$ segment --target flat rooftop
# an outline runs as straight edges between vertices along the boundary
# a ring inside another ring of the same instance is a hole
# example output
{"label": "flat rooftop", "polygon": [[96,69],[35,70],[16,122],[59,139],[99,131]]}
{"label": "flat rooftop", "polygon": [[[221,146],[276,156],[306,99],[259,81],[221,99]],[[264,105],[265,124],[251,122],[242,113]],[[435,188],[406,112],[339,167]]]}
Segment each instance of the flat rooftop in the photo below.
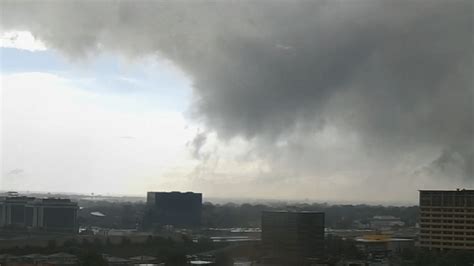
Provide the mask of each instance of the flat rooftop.
{"label": "flat rooftop", "polygon": [[435,189],[431,190],[419,190],[419,192],[474,192],[474,189],[456,189],[446,190],[438,189]]}
{"label": "flat rooftop", "polygon": [[274,211],[263,211],[261,212],[270,213],[321,213],[321,214],[325,212],[315,211],[299,211],[283,210],[276,210]]}

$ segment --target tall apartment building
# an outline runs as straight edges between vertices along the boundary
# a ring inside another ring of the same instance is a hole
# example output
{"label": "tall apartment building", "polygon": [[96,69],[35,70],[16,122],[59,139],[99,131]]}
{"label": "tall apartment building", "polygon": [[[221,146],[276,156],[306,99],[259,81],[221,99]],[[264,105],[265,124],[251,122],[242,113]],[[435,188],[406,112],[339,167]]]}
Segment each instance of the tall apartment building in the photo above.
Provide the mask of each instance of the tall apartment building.
{"label": "tall apartment building", "polygon": [[197,193],[187,192],[183,193],[179,192],[147,192],[147,203],[149,214],[149,223],[156,225],[169,225],[187,227],[199,226],[201,222],[202,198],[202,193]]}
{"label": "tall apartment building", "polygon": [[444,249],[474,250],[474,190],[456,189],[458,190],[420,190],[420,215],[419,220],[420,230],[419,241],[418,245],[423,248],[446,250]]}
{"label": "tall apartment building", "polygon": [[324,248],[324,213],[318,212],[299,212],[277,211],[263,211],[261,224],[262,228],[262,243],[266,256],[285,265],[304,265],[309,258],[316,258],[323,254]]}

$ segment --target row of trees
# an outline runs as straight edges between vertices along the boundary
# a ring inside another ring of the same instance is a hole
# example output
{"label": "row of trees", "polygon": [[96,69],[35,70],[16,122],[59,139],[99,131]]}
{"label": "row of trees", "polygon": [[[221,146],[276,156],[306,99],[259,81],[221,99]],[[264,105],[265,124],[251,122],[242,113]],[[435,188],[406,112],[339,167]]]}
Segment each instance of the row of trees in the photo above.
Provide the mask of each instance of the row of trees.
{"label": "row of trees", "polygon": [[[47,247],[37,247],[25,246],[0,250],[0,254],[26,255],[34,253],[49,254],[60,252],[65,252],[76,255],[84,265],[107,265],[101,254],[107,254],[120,257],[129,257],[141,255],[155,256],[168,265],[186,265],[186,254],[196,254],[216,250],[223,250],[214,254],[220,265],[232,265],[232,257],[247,257],[255,260],[262,254],[259,245],[234,249],[224,248],[227,244],[214,243],[207,238],[202,238],[195,242],[185,236],[178,240],[162,237],[154,237],[150,236],[145,243],[134,243],[124,236],[120,244],[113,244],[109,241],[102,241],[98,238],[90,240],[85,239],[79,240],[75,238],[65,241],[62,245],[58,245],[55,240],[49,240]],[[395,265],[418,266],[442,266],[455,265],[459,266],[470,265],[474,262],[474,253],[470,251],[431,251],[423,249],[405,249],[400,256],[391,258]],[[357,249],[354,241],[334,236],[328,236],[325,241],[325,257],[328,262],[335,263],[342,259],[364,259],[364,255]]]}
{"label": "row of trees", "polygon": [[358,205],[340,205],[316,204],[304,204],[288,205],[284,204],[276,205],[267,205],[259,204],[255,205],[247,204],[238,205],[234,204],[216,205],[207,202],[203,206],[203,225],[209,227],[256,227],[260,226],[261,212],[265,210],[277,210],[312,211],[320,211],[325,213],[326,227],[346,229],[351,227],[354,221],[358,220],[364,222],[377,215],[390,215],[399,217],[409,226],[415,225],[418,217],[418,206],[407,207]]}
{"label": "row of trees", "polygon": [[76,238],[69,239],[59,246],[55,240],[50,240],[46,247],[31,246],[17,247],[0,250],[0,254],[26,255],[35,253],[44,254],[51,254],[59,252],[66,252],[77,256],[84,265],[106,265],[102,257],[103,254],[125,258],[144,255],[157,257],[160,261],[168,263],[168,265],[185,265],[186,261],[186,254],[194,254],[208,251],[224,247],[227,244],[219,243],[214,243],[208,239],[203,238],[195,242],[191,239],[183,235],[182,239],[177,240],[170,238],[149,236],[145,243],[134,243],[125,236],[119,244],[113,244],[109,241],[103,241],[97,238],[91,240],[85,239],[79,240]]}
{"label": "row of trees", "polygon": [[[358,220],[364,222],[377,215],[390,215],[399,217],[409,226],[415,225],[418,217],[418,206],[404,207],[389,206],[351,205],[305,204],[275,204],[271,205],[259,204],[234,204],[230,203],[222,205],[221,204],[203,203],[202,216],[202,225],[206,227],[260,227],[261,212],[265,210],[276,210],[289,209],[297,211],[320,211],[325,212],[326,222],[326,227],[346,229],[351,227],[354,221]],[[96,202],[84,201],[79,204],[85,208],[79,211],[78,219],[81,226],[97,226],[111,228],[136,228],[142,222],[146,207],[143,202],[135,203],[115,203],[103,201]],[[90,212],[100,212],[104,214],[104,218],[91,215]]]}

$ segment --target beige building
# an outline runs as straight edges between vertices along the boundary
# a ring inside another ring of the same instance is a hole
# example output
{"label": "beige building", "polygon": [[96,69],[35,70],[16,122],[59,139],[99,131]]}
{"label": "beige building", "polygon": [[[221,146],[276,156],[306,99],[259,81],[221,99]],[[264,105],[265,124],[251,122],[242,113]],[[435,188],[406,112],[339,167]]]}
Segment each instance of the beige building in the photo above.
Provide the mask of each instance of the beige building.
{"label": "beige building", "polygon": [[439,249],[443,250],[447,249],[470,250],[474,250],[474,190],[456,189],[458,190],[420,190],[420,209],[419,226],[420,224],[419,246],[431,249]]}

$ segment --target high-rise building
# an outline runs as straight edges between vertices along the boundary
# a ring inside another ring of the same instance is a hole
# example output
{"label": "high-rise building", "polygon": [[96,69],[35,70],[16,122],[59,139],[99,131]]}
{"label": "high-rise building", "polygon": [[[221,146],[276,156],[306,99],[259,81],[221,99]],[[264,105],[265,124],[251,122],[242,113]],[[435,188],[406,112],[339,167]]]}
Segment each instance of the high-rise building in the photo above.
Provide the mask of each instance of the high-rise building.
{"label": "high-rise building", "polygon": [[420,215],[419,220],[420,230],[419,241],[418,245],[425,248],[442,250],[451,249],[474,250],[474,190],[456,189],[458,190],[420,190]]}
{"label": "high-rise building", "polygon": [[201,222],[202,194],[198,193],[187,192],[183,193],[179,192],[147,192],[147,203],[149,214],[149,223],[156,225],[171,225],[180,227],[190,227],[199,226]]}
{"label": "high-rise building", "polygon": [[47,198],[43,199],[36,199],[29,202],[26,206],[26,214],[25,212],[27,226],[37,230],[46,231],[69,232],[77,232],[78,228],[77,221],[77,213],[78,207],[77,203],[68,199],[52,198]]}
{"label": "high-rise building", "polygon": [[262,228],[262,243],[267,258],[272,258],[276,261],[280,261],[283,265],[302,265],[310,258],[316,258],[322,255],[324,248],[324,213],[318,212],[299,212],[277,211],[263,211],[261,224]]}

